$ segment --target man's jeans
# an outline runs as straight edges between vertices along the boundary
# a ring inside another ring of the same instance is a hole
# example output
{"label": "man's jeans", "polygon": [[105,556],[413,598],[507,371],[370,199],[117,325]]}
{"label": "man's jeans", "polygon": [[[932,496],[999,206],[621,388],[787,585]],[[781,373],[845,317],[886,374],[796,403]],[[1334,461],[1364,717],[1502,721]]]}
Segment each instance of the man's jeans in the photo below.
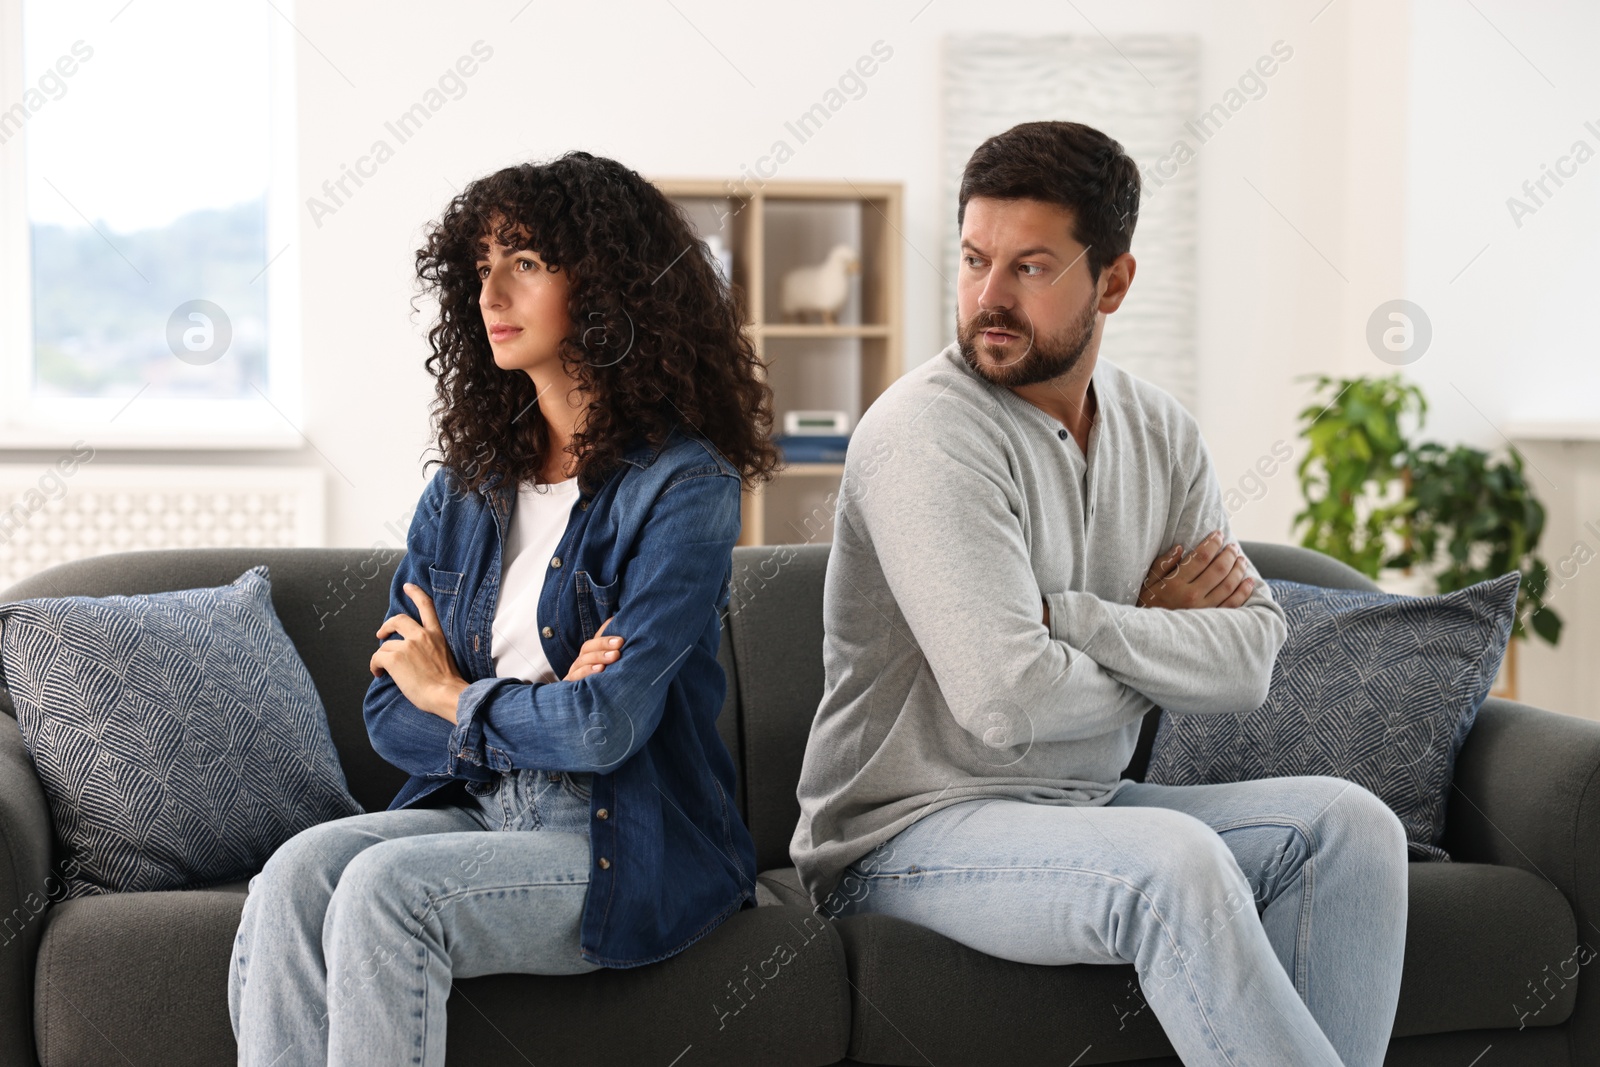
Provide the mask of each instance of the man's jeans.
{"label": "man's jeans", "polygon": [[[840,893],[849,898],[838,914],[883,913],[918,924],[989,955],[1032,964],[1134,963],[1144,1001],[1132,993],[1104,1006],[1108,1019],[1137,1013],[1147,1002],[1185,1065],[1381,1067],[1392,1028],[1401,978],[1408,902],[1407,846],[1403,827],[1391,810],[1362,786],[1327,776],[1295,776],[1216,785],[1174,786],[1126,782],[1105,806],[1053,806],[1001,799],[964,801],[928,814],[846,870]],[[863,879],[845,892],[850,877]]]}
{"label": "man's jeans", "polygon": [[579,935],[591,860],[589,774],[553,774],[525,769],[506,773],[495,785],[475,787],[466,805],[373,812],[312,826],[284,843],[250,882],[229,973],[229,1006],[241,1067],[445,1064],[446,1000],[454,979],[494,973],[571,974],[600,969],[580,956]]}

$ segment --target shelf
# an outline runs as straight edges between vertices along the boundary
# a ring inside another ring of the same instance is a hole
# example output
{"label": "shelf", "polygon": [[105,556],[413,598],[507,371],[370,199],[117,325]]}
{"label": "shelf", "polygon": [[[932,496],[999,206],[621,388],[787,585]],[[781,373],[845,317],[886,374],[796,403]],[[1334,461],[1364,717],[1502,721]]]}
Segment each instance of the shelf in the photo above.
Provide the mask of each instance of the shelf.
{"label": "shelf", "polygon": [[[812,181],[806,180],[784,181],[772,180],[752,186],[748,183],[743,184],[742,189],[753,191],[769,200],[782,201],[844,200],[848,201],[883,202],[900,199],[902,188],[899,183],[889,183],[846,179],[842,181]],[[728,182],[723,185],[724,190],[739,187],[739,183]]]}
{"label": "shelf", "polygon": [[[787,410],[837,410],[846,412],[852,424],[900,375],[903,364],[901,186],[893,182],[720,179],[704,177],[650,179],[662,193],[682,206],[702,237],[719,236],[732,257],[732,281],[743,301],[746,331],[761,361],[760,374],[772,390],[776,434]],[[845,468],[842,462],[781,464],[770,483],[744,491],[739,545],[757,545],[831,539],[836,493]],[[812,308],[781,322],[782,280],[791,269],[821,265],[841,243],[855,251],[858,266],[849,272],[847,297],[826,316]]]}
{"label": "shelf", "polygon": [[888,338],[891,334],[891,328],[886,324],[852,325],[836,325],[785,323],[759,324],[754,327],[761,336],[784,338]]}
{"label": "shelf", "polygon": [[1512,439],[1591,442],[1600,440],[1600,420],[1525,420],[1507,423],[1504,428],[1506,436]]}
{"label": "shelf", "polygon": [[743,183],[742,190],[740,180],[716,178],[672,178],[653,180],[654,184],[670,199],[722,199],[751,200],[751,189],[748,183]]}
{"label": "shelf", "polygon": [[825,476],[842,477],[845,465],[841,462],[800,462],[783,465],[783,473],[802,476]]}

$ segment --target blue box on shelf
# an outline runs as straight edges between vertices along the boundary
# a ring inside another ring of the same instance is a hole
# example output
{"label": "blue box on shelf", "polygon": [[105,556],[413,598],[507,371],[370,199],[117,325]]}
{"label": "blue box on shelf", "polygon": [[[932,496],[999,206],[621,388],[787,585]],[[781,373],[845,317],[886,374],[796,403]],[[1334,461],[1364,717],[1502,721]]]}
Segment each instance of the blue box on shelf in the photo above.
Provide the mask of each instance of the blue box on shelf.
{"label": "blue box on shelf", "polygon": [[849,435],[784,434],[775,436],[773,440],[782,452],[785,463],[841,463],[845,460]]}

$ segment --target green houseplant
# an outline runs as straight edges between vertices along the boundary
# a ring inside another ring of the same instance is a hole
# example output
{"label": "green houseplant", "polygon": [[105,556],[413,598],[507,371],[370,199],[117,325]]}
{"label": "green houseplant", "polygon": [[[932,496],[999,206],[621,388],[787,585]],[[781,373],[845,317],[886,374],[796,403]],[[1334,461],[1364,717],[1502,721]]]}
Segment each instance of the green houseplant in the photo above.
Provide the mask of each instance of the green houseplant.
{"label": "green houseplant", "polygon": [[1391,554],[1390,541],[1413,504],[1405,490],[1408,441],[1401,420],[1414,414],[1420,420],[1426,413],[1426,401],[1418,386],[1404,384],[1399,377],[1339,379],[1315,375],[1314,395],[1319,399],[1332,389],[1335,394],[1325,403],[1312,403],[1299,414],[1308,449],[1297,470],[1306,507],[1295,516],[1295,528],[1306,527],[1302,543],[1343,561],[1371,577],[1376,577]]}
{"label": "green houseplant", "polygon": [[1411,443],[1405,427],[1413,417],[1419,430],[1428,409],[1421,389],[1395,375],[1380,378],[1313,376],[1315,402],[1300,412],[1301,433],[1310,447],[1297,468],[1305,507],[1294,517],[1295,530],[1304,529],[1301,543],[1341,560],[1375,579],[1384,568],[1430,568],[1438,592],[1449,592],[1517,569],[1522,575],[1512,637],[1527,637],[1527,629],[1553,646],[1559,639],[1562,619],[1543,602],[1550,576],[1546,563],[1535,552],[1545,524],[1545,511],[1523,475],[1523,460],[1514,450],[1503,459],[1464,445],[1448,448],[1436,442]]}
{"label": "green houseplant", "polygon": [[1518,569],[1523,574],[1513,637],[1526,637],[1525,620],[1535,634],[1553,646],[1559,639],[1563,621],[1543,600],[1549,585],[1549,567],[1534,551],[1545,527],[1545,509],[1533,494],[1524,474],[1522,457],[1512,449],[1504,459],[1493,459],[1484,451],[1460,445],[1450,450],[1435,442],[1424,442],[1411,450],[1412,494],[1417,504],[1409,516],[1407,548],[1390,561],[1393,566],[1408,567],[1416,563],[1440,564],[1435,576],[1439,592],[1450,592]]}

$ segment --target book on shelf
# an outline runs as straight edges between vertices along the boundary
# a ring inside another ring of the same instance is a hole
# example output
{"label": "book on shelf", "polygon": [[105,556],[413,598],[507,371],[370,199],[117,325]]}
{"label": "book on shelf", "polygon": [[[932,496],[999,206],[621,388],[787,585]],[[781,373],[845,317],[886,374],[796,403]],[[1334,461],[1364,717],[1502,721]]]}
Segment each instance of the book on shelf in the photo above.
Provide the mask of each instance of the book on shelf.
{"label": "book on shelf", "polygon": [[786,463],[843,463],[850,435],[783,434],[775,436],[773,440],[780,450]]}

